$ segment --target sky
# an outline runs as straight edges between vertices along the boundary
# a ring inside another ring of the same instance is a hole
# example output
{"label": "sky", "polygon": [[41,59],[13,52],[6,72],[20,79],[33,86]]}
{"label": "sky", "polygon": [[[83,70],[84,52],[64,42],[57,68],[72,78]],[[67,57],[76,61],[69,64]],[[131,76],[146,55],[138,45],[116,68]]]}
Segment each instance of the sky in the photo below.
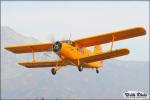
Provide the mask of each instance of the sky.
{"label": "sky", "polygon": [[[127,48],[131,51],[129,55],[117,58],[117,59],[121,60],[144,61],[149,61],[149,1],[1,1],[1,26],[8,26],[13,29],[17,32],[22,34],[22,35],[35,38],[42,42],[46,42],[67,39],[69,39],[71,33],[71,40],[73,40],[85,37],[101,34],[114,31],[135,27],[140,26],[144,27],[148,33],[144,36],[135,38],[114,43],[113,49],[122,48]],[[110,47],[110,44],[102,45],[104,51],[108,51]]]}

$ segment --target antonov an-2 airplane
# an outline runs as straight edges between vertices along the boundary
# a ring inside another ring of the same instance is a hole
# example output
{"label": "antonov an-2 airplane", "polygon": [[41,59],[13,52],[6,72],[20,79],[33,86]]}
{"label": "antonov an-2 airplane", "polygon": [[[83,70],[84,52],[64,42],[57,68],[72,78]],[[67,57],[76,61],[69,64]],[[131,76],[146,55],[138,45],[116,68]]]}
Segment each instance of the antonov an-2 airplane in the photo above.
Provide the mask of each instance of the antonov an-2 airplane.
{"label": "antonov an-2 airplane", "polygon": [[[82,71],[84,67],[85,68],[92,68],[96,69],[96,72],[99,73],[98,67],[99,68],[103,66],[103,60],[104,60],[117,57],[122,56],[129,54],[129,50],[127,48],[123,48],[114,50],[112,50],[114,41],[117,41],[125,39],[132,38],[138,36],[144,35],[146,34],[146,30],[142,27],[135,27],[133,28],[132,28],[124,30],[102,34],[95,36],[84,38],[72,41],[69,40],[57,41],[55,43],[51,43],[33,44],[29,45],[13,46],[6,47],[4,48],[14,53],[20,54],[21,53],[32,53],[32,58],[34,59],[30,62],[19,62],[18,64],[22,65],[28,68],[36,68],[53,67],[55,67],[51,69],[52,74],[55,75],[58,70],[64,66],[70,65],[75,66],[77,67],[79,71]],[[37,52],[45,52],[47,51],[51,51],[56,53],[61,59],[62,60],[35,60],[35,56],[34,53]],[[111,43],[110,51],[109,49],[107,52],[103,52],[100,46],[100,44],[104,44],[107,43]],[[87,49],[86,47],[91,47],[89,46],[94,46],[94,50],[93,52]]]}

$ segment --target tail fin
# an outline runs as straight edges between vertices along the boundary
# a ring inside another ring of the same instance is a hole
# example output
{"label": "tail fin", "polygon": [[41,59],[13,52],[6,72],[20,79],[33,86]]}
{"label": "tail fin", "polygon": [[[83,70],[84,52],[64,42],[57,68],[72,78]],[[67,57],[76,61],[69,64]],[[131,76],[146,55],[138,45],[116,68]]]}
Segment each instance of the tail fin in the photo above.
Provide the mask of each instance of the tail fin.
{"label": "tail fin", "polygon": [[94,52],[92,53],[96,54],[99,53],[97,54],[102,53],[102,49],[101,45],[96,45],[94,48]]}
{"label": "tail fin", "polygon": [[[95,55],[98,54],[102,53],[102,46],[100,45],[95,45],[93,54]],[[103,67],[101,66],[103,66],[103,61],[98,61],[99,66]]]}

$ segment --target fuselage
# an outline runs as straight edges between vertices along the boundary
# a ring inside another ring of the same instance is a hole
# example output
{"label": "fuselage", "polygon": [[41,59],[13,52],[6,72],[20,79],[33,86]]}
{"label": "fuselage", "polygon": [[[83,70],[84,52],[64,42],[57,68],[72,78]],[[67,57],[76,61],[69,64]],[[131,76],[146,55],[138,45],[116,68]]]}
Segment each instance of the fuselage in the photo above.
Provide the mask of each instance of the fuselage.
{"label": "fuselage", "polygon": [[[79,48],[75,46],[73,46],[71,42],[60,42],[60,43],[59,45],[55,45],[54,49],[58,50],[55,52],[55,53],[63,59],[68,61],[68,63],[69,61],[71,65],[74,65],[78,67],[79,66],[81,66],[85,68],[98,68],[102,66],[102,62],[101,61],[93,62],[89,63],[81,62],[80,61],[81,58],[86,57],[93,55],[94,55],[94,53],[86,48]],[[75,62],[74,61],[74,60],[79,60]],[[60,45],[60,49],[59,47]]]}

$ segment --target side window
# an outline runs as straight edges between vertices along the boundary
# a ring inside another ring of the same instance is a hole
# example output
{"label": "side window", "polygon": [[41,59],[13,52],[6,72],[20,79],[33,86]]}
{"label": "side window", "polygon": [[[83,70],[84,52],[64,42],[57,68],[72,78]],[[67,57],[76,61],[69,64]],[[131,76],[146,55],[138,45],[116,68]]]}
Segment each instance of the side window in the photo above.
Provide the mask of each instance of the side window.
{"label": "side window", "polygon": [[84,54],[84,49],[81,49],[79,50],[81,54]]}

